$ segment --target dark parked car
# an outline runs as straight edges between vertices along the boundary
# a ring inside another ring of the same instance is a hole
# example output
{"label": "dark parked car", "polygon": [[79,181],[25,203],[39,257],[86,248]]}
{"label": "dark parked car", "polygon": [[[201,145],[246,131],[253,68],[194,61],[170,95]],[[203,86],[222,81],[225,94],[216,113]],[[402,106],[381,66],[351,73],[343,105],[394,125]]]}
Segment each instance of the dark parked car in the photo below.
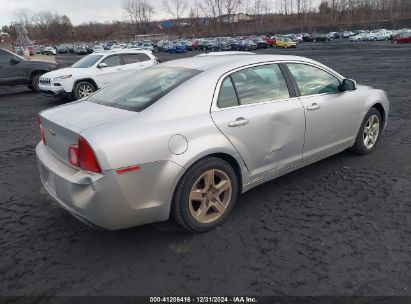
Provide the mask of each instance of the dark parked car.
{"label": "dark parked car", "polygon": [[75,54],[80,55],[84,55],[88,54],[88,52],[86,48],[87,47],[80,46],[78,47],[76,47],[75,50]]}
{"label": "dark parked car", "polygon": [[303,38],[303,42],[312,42],[314,41],[314,37],[313,36],[308,34],[305,34],[301,37]]}
{"label": "dark parked car", "polygon": [[58,46],[57,49],[57,53],[68,53],[69,51],[67,47],[65,46]]}
{"label": "dark parked car", "polygon": [[313,37],[314,42],[327,42],[331,40],[331,38],[326,34],[315,34]]}
{"label": "dark parked car", "polygon": [[261,38],[260,37],[251,39],[257,46],[257,49],[261,49],[264,48],[264,49],[269,47],[269,44]]}
{"label": "dark parked car", "polygon": [[257,49],[257,44],[250,40],[241,40],[239,45],[239,49],[237,50],[244,51],[252,51]]}
{"label": "dark parked car", "polygon": [[4,49],[0,49],[0,86],[5,85],[25,85],[34,91],[39,92],[38,84],[38,80],[42,74],[57,69],[57,65],[55,63],[49,62],[26,60],[18,55]]}

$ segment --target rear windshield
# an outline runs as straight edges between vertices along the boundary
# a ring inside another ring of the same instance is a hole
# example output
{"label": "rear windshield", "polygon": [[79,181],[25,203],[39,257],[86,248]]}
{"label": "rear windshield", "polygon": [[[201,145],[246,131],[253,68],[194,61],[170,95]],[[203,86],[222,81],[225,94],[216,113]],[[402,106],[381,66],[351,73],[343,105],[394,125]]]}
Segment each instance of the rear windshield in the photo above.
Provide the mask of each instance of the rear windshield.
{"label": "rear windshield", "polygon": [[196,70],[182,68],[160,67],[155,67],[142,70],[125,77],[105,88],[97,92],[87,100],[104,105],[138,112],[143,110],[174,89],[191,78],[200,73],[200,71]]}

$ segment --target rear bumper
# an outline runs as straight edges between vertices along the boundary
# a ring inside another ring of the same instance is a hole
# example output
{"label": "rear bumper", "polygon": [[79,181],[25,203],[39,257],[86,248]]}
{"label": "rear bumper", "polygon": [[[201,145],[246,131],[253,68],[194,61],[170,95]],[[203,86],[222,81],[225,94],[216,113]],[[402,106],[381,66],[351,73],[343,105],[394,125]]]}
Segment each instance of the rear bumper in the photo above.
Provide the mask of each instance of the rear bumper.
{"label": "rear bumper", "polygon": [[132,227],[149,223],[167,220],[169,216],[172,196],[176,183],[174,178],[180,174],[182,168],[176,164],[168,161],[151,163],[142,165],[139,171],[120,175],[114,170],[108,170],[98,174],[76,169],[69,166],[56,157],[41,141],[36,148],[37,161],[42,184],[51,197],[62,207],[78,219],[87,224],[109,230],[114,230]]}

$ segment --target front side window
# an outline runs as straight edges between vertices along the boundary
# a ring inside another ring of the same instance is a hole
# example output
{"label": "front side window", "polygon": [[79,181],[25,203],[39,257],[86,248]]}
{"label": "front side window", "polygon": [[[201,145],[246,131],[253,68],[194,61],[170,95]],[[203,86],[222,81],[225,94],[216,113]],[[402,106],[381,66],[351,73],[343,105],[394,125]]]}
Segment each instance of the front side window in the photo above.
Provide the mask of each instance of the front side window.
{"label": "front side window", "polygon": [[102,62],[103,63],[107,64],[107,67],[113,67],[121,65],[120,55],[113,55],[104,59]]}
{"label": "front side window", "polygon": [[190,69],[170,67],[158,67],[146,69],[142,72],[133,73],[127,77],[113,83],[109,86],[98,91],[87,100],[108,106],[139,112],[143,110],[170,92],[183,83],[200,73],[200,71]]}
{"label": "front side window", "polygon": [[340,83],[338,79],[325,71],[315,67],[305,64],[291,63],[287,65],[299,88],[301,96],[306,96],[320,94],[334,94],[340,92]]}
{"label": "front side window", "polygon": [[285,99],[290,97],[287,85],[282,73],[278,65],[274,64],[270,65],[259,66],[245,69],[231,74],[231,79],[234,85],[238,95],[240,105],[251,104],[277,100]]}

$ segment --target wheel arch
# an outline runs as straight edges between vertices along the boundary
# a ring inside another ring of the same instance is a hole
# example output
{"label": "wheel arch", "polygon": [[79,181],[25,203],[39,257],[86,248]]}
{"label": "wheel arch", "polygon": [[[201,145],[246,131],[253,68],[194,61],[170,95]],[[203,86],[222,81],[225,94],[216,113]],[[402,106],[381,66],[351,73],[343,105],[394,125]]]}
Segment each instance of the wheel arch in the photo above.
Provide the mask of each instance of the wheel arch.
{"label": "wheel arch", "polygon": [[190,168],[197,163],[202,160],[211,157],[218,158],[227,162],[233,169],[237,177],[238,181],[238,194],[242,193],[243,187],[244,174],[246,169],[244,163],[242,167],[241,165],[242,163],[238,156],[237,158],[230,154],[226,152],[208,152],[210,153],[203,154],[193,158],[191,161],[184,166],[182,171],[179,175],[176,182],[173,187],[172,200],[173,204],[175,192],[179,184],[189,168]]}
{"label": "wheel arch", "polygon": [[383,128],[385,127],[386,117],[386,112],[382,104],[378,102],[374,104],[371,108],[374,108],[378,110],[380,114],[382,120],[382,124]]}
{"label": "wheel arch", "polygon": [[48,70],[44,70],[40,69],[38,70],[32,70],[30,71],[28,77],[29,75],[28,81],[31,81],[34,76],[37,75],[41,75],[49,72]]}
{"label": "wheel arch", "polygon": [[77,80],[76,80],[73,85],[73,93],[75,89],[75,88],[79,82],[88,82],[92,84],[94,86],[95,90],[98,90],[99,89],[95,81],[91,78],[82,78]]}

